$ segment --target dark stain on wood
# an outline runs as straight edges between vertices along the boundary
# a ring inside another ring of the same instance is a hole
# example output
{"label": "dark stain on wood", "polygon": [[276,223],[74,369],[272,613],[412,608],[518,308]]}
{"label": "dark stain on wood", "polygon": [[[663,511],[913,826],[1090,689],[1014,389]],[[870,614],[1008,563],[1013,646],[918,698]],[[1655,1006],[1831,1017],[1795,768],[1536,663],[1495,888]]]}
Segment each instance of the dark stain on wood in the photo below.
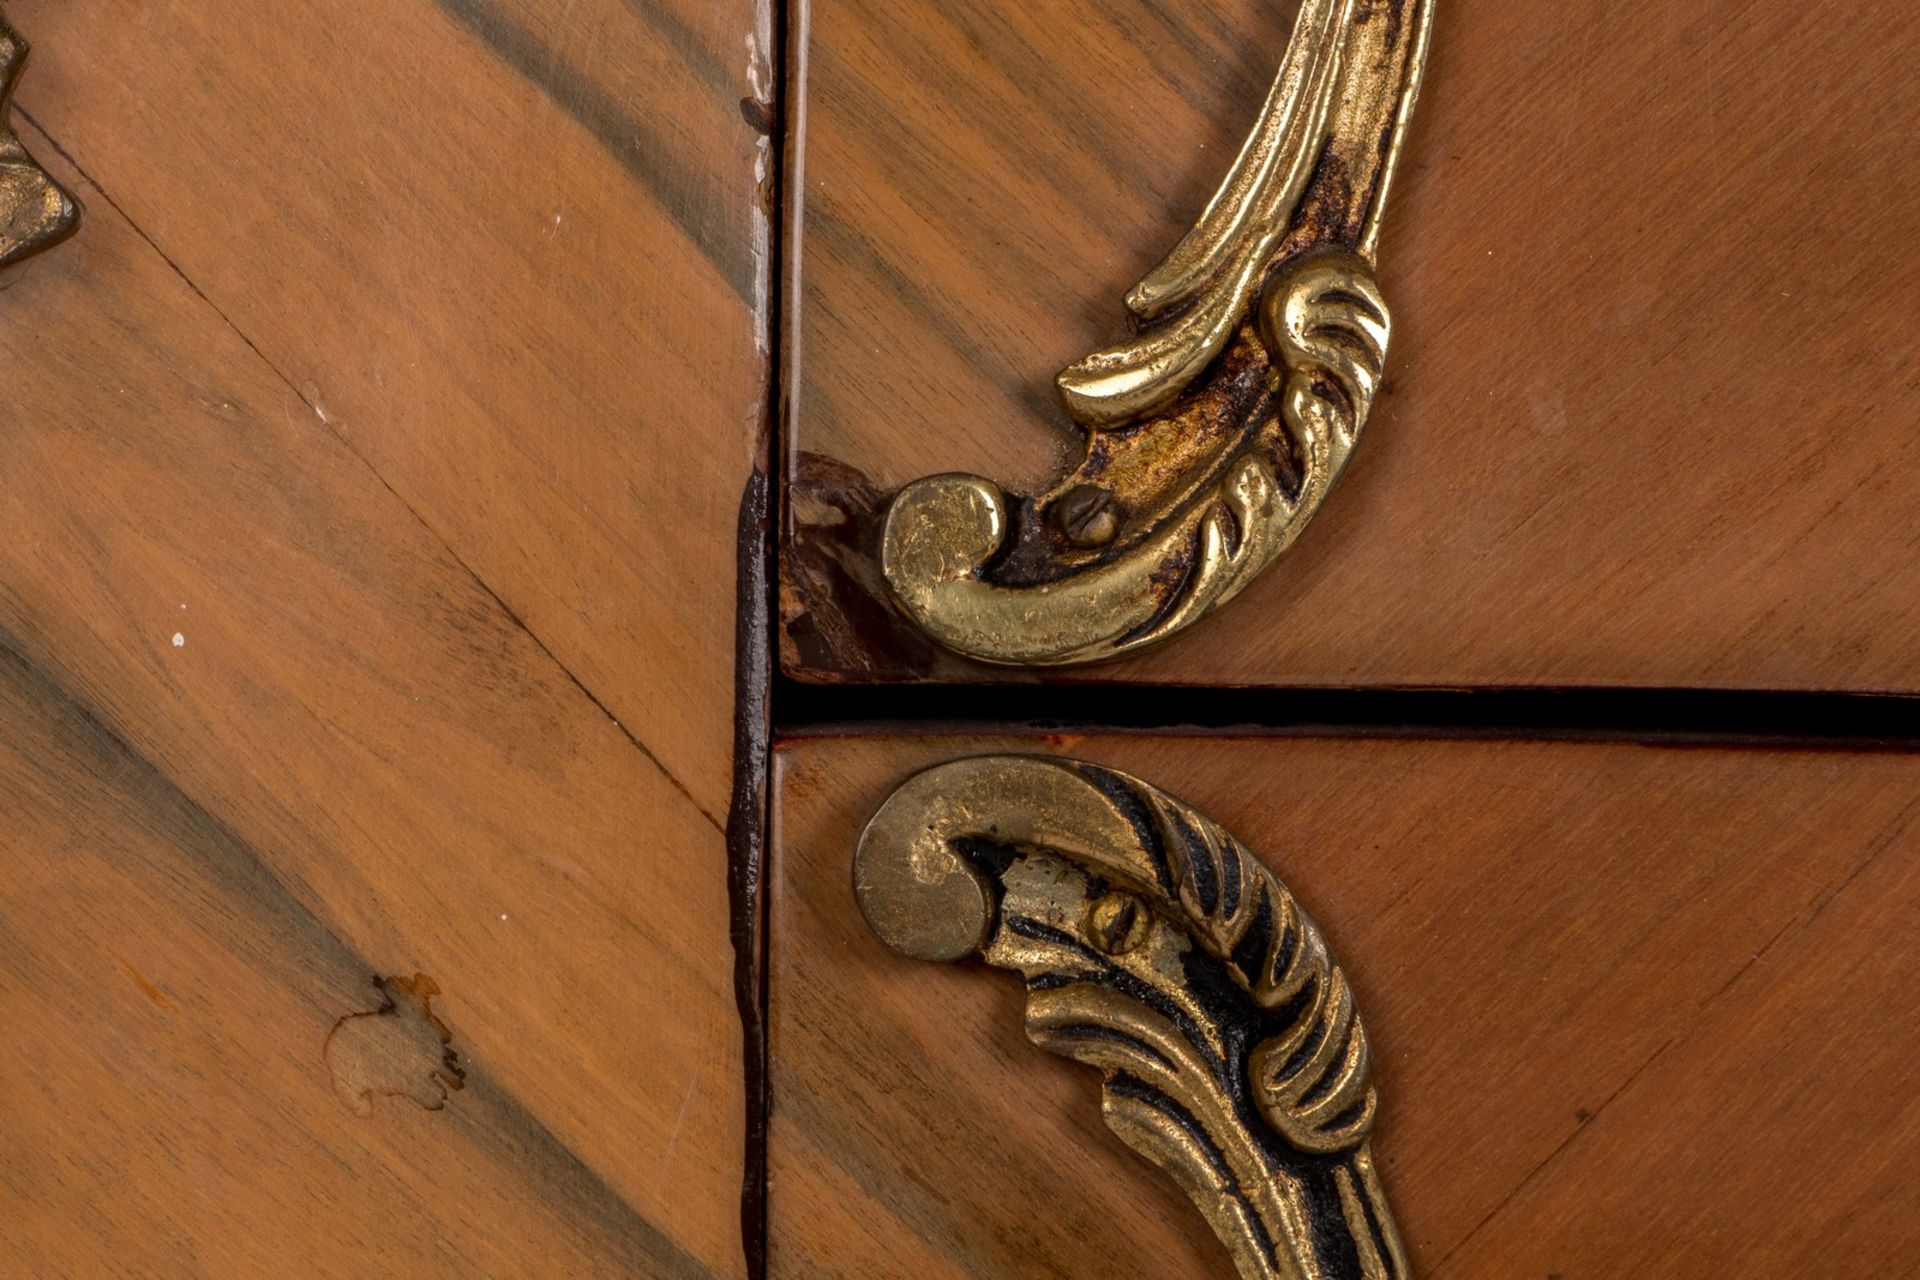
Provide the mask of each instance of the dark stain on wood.
{"label": "dark stain on wood", "polygon": [[157,986],[130,964],[122,962],[120,966],[147,999],[158,1007],[170,1012],[174,1011],[176,1006]]}
{"label": "dark stain on wood", "polygon": [[769,102],[750,96],[740,98],[740,112],[745,123],[757,133],[767,137],[773,133],[774,118],[773,105]]}
{"label": "dark stain on wood", "polygon": [[783,649],[796,674],[829,683],[861,683],[884,673],[904,673],[912,680],[934,681],[981,677],[991,669],[958,657],[929,640],[894,604],[879,569],[879,541],[890,496],[854,467],[820,455],[798,451],[792,458],[786,494],[786,556],[781,577],[779,607]]}
{"label": "dark stain on wood", "polygon": [[742,1026],[746,1120],[746,1166],[743,1172],[741,1214],[742,1238],[750,1275],[765,1275],[766,1159],[769,1098],[764,896],[770,803],[773,657],[772,600],[773,561],[772,528],[773,481],[767,469],[771,422],[768,438],[741,500],[738,529],[733,788],[726,830],[729,899],[736,1005]]}

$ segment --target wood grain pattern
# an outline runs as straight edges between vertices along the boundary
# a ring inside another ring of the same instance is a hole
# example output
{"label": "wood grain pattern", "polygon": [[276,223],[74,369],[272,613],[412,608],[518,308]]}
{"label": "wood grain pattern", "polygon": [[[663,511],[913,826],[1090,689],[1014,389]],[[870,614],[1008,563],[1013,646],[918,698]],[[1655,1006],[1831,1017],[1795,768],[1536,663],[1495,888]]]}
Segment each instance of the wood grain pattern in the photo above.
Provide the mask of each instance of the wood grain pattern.
{"label": "wood grain pattern", "polygon": [[[1,1241],[17,1274],[514,1274],[539,1264],[577,1275],[611,1267],[637,1274],[704,1275],[672,1239],[636,1212],[488,1072],[469,1059],[467,1087],[443,1112],[384,1101],[362,1122],[335,1097],[320,1051],[341,1012],[376,1006],[368,969],[409,950],[390,937],[361,953],[223,824],[42,676],[0,653],[0,771],[8,796],[8,889],[0,923],[7,978],[0,992],[9,1048],[0,1057],[0,1109],[7,1115],[8,1155],[0,1167]],[[455,991],[457,1043],[469,1048],[472,993]]]}
{"label": "wood grain pattern", "polygon": [[766,141],[741,105],[770,93],[769,14],[754,0],[590,0],[558,7],[524,0],[420,0],[354,7],[320,1],[24,0],[9,11],[41,51],[19,101],[297,391],[312,419],[344,440],[712,815],[724,812],[729,785],[731,652],[736,514],[766,417]]}
{"label": "wood grain pattern", "polygon": [[1098,1076],[1025,1043],[1019,985],[1002,973],[901,961],[867,932],[848,884],[852,845],[867,817],[904,777],[932,762],[980,752],[1063,751],[1148,778],[1212,815],[1266,858],[1325,928],[1354,985],[1373,1045],[1382,1112],[1374,1146],[1417,1273],[1450,1276],[1905,1275],[1920,1245],[1911,1189],[1920,1161],[1912,1099],[1920,1089],[1920,1033],[1910,1016],[1920,902],[1920,759],[1906,755],[1558,743],[1309,739],[878,739],[789,742],[779,754],[772,1005],[774,1052],[770,1274],[777,1276],[1230,1276],[1228,1263],[1173,1188],[1105,1132],[1097,1113]]}
{"label": "wood grain pattern", "polygon": [[[681,488],[602,539],[542,525],[555,491],[475,478],[560,448],[580,471],[632,424],[599,401],[496,417],[469,397],[566,383],[590,363],[544,366],[523,340],[560,316],[637,334],[628,304],[538,291],[522,244],[450,239],[446,275],[402,237],[371,267],[325,228],[247,204],[269,198],[300,212],[396,192],[404,174],[342,171],[299,151],[292,101],[245,96],[284,87],[272,62],[231,68],[233,99],[113,116],[114,69],[185,57],[172,70],[214,94],[224,73],[164,43],[184,30],[110,14],[21,6],[40,29],[49,105],[102,111],[98,154],[27,128],[29,146],[129,177],[128,198],[54,164],[92,210],[85,236],[8,274],[0,294],[0,452],[0,848],[14,876],[0,914],[0,1111],[11,1139],[0,1163],[0,1253],[35,1274],[745,1274],[739,1214],[744,1108],[720,809],[733,575],[648,601],[628,576],[599,577],[614,555],[642,568],[732,554],[733,510],[751,459],[745,420],[690,417],[671,475],[635,481]],[[673,641],[614,628],[626,670],[677,681],[672,722],[610,717],[638,682],[596,696],[482,575],[511,553],[534,575],[552,537],[580,538],[571,572],[543,579],[546,607],[582,620],[617,596],[627,619],[656,607]],[[361,30],[360,70],[411,59],[407,94],[464,89],[446,123],[495,120],[516,103],[503,72],[482,97],[465,77],[486,64],[456,27]],[[435,1111],[409,1101],[445,1063],[401,1021],[342,1046],[338,1020],[381,1007],[377,976],[433,982],[464,1086]],[[206,209],[177,191],[142,202],[138,172],[117,162],[157,136],[205,146]],[[671,361],[754,351],[753,311],[729,290],[725,321],[682,350],[647,336],[656,392],[695,408]],[[484,165],[447,170],[432,201],[530,198]],[[275,22],[201,11],[202,37],[262,42],[292,36]],[[486,557],[443,541],[428,490],[463,513],[446,527],[489,530]],[[309,175],[273,184],[235,170],[235,149]],[[356,360],[316,403],[284,378]],[[595,183],[581,148],[549,159],[560,177]],[[703,368],[704,394],[746,397],[747,359],[730,390]],[[711,270],[676,250],[652,279]],[[480,281],[501,297],[477,309],[459,291]],[[368,118],[354,145],[402,134]],[[160,213],[152,233],[123,216],[131,205]],[[437,477],[407,493],[381,473]],[[626,484],[623,454],[591,465]],[[371,1115],[358,1116],[354,1088],[372,1081]],[[315,34],[283,57],[335,48]]]}
{"label": "wood grain pattern", "polygon": [[[1651,0],[1577,0],[1521,22],[1494,0],[1455,0],[1438,15],[1432,69],[1383,244],[1382,277],[1397,323],[1387,391],[1349,474],[1301,545],[1199,633],[1093,673],[1108,680],[1277,685],[1595,685],[1919,691],[1920,517],[1910,497],[1920,479],[1920,266],[1903,247],[1920,233],[1919,28],[1890,3],[1850,12],[1787,3],[1678,7]],[[898,484],[932,471],[975,470],[1031,493],[1078,451],[1050,392],[1055,370],[1123,333],[1120,295],[1190,225],[1253,116],[1288,34],[1285,7],[1268,0],[972,1],[929,8],[872,0],[811,0],[802,181],[796,192],[797,315],[784,647],[787,670],[808,679],[1005,679],[939,656],[885,612],[866,569],[873,511]]]}
{"label": "wood grain pattern", "polygon": [[[26,142],[90,208],[82,239],[0,276],[0,902],[0,1254],[26,1273],[748,1275],[739,1226],[745,1104],[722,825],[731,779],[736,516],[769,416],[772,6],[764,0],[398,0],[12,0],[6,13],[39,48],[20,100]],[[1104,673],[1118,679],[1282,684],[1609,683],[1920,689],[1911,422],[1919,402],[1914,26],[1779,4],[1699,9],[1577,0],[1527,29],[1488,0],[1454,0],[1386,251],[1398,384],[1320,529],[1248,598],[1182,645]],[[1107,740],[1075,746],[1191,798],[1274,857],[1349,959],[1382,1060],[1382,1157],[1416,1260],[1439,1275],[1717,1273],[1724,1266],[1872,1275],[1919,1252],[1911,1004],[1920,782],[1912,757],[1523,744]],[[866,521],[892,484],[948,465],[1033,484],[1069,452],[1046,383],[1059,364],[1116,336],[1120,293],[1192,218],[1259,100],[1286,35],[1270,0],[962,1],[813,0],[798,214],[792,511],[808,532],[787,557],[787,666],[809,679],[978,677],[889,627],[862,574]],[[792,745],[781,760],[771,1267],[777,1276],[1218,1275],[1224,1263],[1185,1203],[1105,1132],[1087,1075],[1026,1045],[1010,983],[889,960],[853,914],[845,864],[858,823],[914,764],[1008,742],[872,740]]]}

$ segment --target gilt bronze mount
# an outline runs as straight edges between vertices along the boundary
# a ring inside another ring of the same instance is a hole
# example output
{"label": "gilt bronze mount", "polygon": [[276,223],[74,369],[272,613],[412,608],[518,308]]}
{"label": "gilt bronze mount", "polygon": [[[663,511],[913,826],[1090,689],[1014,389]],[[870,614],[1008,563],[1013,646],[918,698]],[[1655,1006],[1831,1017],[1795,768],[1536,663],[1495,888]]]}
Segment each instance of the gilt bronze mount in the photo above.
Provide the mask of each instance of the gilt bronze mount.
{"label": "gilt bronze mount", "polygon": [[1043,495],[1015,497],[983,477],[951,474],[916,480],[894,498],[882,536],[882,573],[907,615],[942,644],[978,660],[1007,665],[1065,665],[1110,659],[1170,637],[1227,602],[1297,540],[1338,479],[1367,420],[1382,379],[1392,323],[1374,275],[1382,218],[1425,66],[1434,0],[1303,0],[1279,75],[1241,152],[1195,228],[1126,298],[1139,335],[1069,366],[1056,380],[1067,411],[1089,438],[1085,462]]}
{"label": "gilt bronze mount", "polygon": [[0,268],[55,244],[71,233],[77,224],[78,208],[73,199],[30,157],[9,126],[12,93],[25,64],[30,47],[0,17]]}
{"label": "gilt bronze mount", "polygon": [[1105,1121],[1126,1143],[1171,1176],[1204,1215],[1248,1280],[1384,1280],[1408,1275],[1406,1259],[1368,1145],[1376,1112],[1368,1043],[1349,984],[1311,917],[1256,857],[1207,817],[1141,781],[1102,767],[1061,759],[1003,755],[950,762],[912,777],[885,802],[862,834],[853,866],[856,897],[869,925],[894,951],[920,960],[957,961],[977,955],[1026,979],[1026,1033],[1037,1045],[1103,1070]]}

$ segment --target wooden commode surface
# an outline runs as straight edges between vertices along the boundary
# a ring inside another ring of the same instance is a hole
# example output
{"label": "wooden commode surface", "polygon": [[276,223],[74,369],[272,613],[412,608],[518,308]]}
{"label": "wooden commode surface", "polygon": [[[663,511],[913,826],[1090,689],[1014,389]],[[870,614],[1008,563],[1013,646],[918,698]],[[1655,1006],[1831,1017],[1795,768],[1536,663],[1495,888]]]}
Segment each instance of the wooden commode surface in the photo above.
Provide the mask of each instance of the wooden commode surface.
{"label": "wooden commode surface", "polygon": [[[1229,829],[1312,911],[1364,1016],[1379,1107],[1370,1158],[1419,1276],[1906,1278],[1920,1255],[1920,387],[1920,25],[1901,4],[1437,1],[1432,58],[1380,241],[1378,282],[1394,322],[1384,388],[1346,474],[1301,540],[1237,599],[1162,647],[1086,669],[990,668],[939,648],[890,601],[878,565],[880,519],[902,484],[955,469],[1040,492],[1082,452],[1052,387],[1067,362],[1129,338],[1122,296],[1192,226],[1262,105],[1295,10],[1274,0],[0,0],[34,53],[11,106],[19,142],[84,209],[77,235],[0,273],[0,1275],[597,1276],[958,1280],[1232,1275],[1231,1256],[1185,1195],[1102,1123],[1100,1073],[1029,1044],[1019,979],[995,968],[902,960],[863,920],[851,878],[863,824],[918,769],[985,752],[1083,757],[1166,789]],[[1097,877],[1088,902],[1139,904]]]}

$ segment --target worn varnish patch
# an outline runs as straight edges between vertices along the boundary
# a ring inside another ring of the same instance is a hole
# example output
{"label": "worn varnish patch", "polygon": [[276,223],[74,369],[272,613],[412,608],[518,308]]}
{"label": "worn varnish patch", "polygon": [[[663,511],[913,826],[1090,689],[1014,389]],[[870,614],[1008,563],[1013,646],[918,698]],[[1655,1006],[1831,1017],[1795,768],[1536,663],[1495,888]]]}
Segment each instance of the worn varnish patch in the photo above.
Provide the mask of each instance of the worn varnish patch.
{"label": "worn varnish patch", "polygon": [[442,993],[433,979],[421,973],[411,979],[375,977],[374,984],[383,996],[379,1009],[342,1016],[327,1039],[324,1055],[337,1095],[360,1116],[371,1116],[375,1097],[401,1097],[426,1110],[442,1110],[451,1094],[465,1087],[465,1074],[451,1045],[452,1031],[432,1012],[431,999]]}

